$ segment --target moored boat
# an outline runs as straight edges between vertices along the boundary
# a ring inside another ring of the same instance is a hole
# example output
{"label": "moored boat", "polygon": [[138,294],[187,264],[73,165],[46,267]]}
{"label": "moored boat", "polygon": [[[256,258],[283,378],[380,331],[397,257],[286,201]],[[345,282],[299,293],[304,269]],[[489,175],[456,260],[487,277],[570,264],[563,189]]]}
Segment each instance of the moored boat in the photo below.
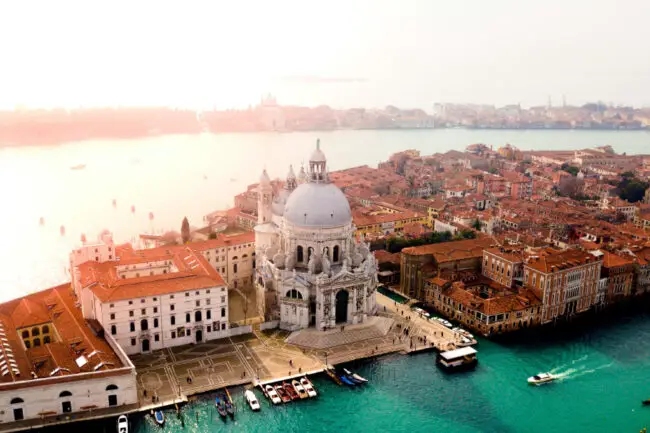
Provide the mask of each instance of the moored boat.
{"label": "moored boat", "polygon": [[291,399],[292,400],[296,400],[300,398],[296,390],[291,383],[289,383],[283,382],[283,386],[285,390]]}
{"label": "moored boat", "polygon": [[163,426],[165,422],[165,419],[164,414],[162,410],[158,410],[154,412],[154,417],[155,421],[158,425]]}
{"label": "moored boat", "polygon": [[215,406],[219,414],[224,419],[227,415],[226,407],[225,406],[225,402],[218,396],[216,397],[215,398]]}
{"label": "moored boat", "polygon": [[527,382],[532,385],[539,385],[551,382],[555,380],[555,376],[549,373],[539,373],[536,375],[532,376],[527,379]]}
{"label": "moored boat", "polygon": [[438,365],[449,371],[455,370],[468,369],[475,367],[478,362],[477,355],[477,351],[471,347],[464,347],[461,348],[443,352],[438,355],[437,361]]}
{"label": "moored boat", "polygon": [[265,392],[268,398],[271,399],[272,403],[277,405],[282,403],[282,400],[277,393],[273,386],[269,385],[266,385],[264,389]]}
{"label": "moored boat", "polygon": [[342,382],[338,376],[329,368],[325,370],[326,373],[333,381],[339,385],[342,385]]}
{"label": "moored boat", "polygon": [[647,400],[642,401],[642,405],[647,406],[645,405],[650,405],[650,399],[645,399]]}
{"label": "moored boat", "polygon": [[303,387],[310,397],[317,397],[317,393],[313,385],[307,378],[308,377],[304,377],[300,379],[300,382]]}
{"label": "moored boat", "polygon": [[225,392],[225,402],[226,410],[230,417],[234,419],[235,409],[236,409],[233,401],[226,387]]}
{"label": "moored boat", "polygon": [[340,375],[339,378],[345,385],[352,386],[356,386],[356,383],[345,376],[344,375]]}
{"label": "moored boat", "polygon": [[296,391],[300,399],[306,399],[310,397],[305,389],[298,380],[294,380],[290,383]]}
{"label": "moored boat", "polygon": [[118,417],[117,424],[117,432],[120,433],[128,433],[128,419],[126,415],[122,415]]}
{"label": "moored boat", "polygon": [[246,390],[244,394],[245,398],[251,409],[251,410],[255,411],[259,411],[260,410],[260,406],[255,394],[252,390]]}
{"label": "moored boat", "polygon": [[291,402],[291,398],[287,392],[282,385],[278,384],[278,385],[274,386],[278,396],[279,396],[283,403]]}
{"label": "moored boat", "polygon": [[348,375],[352,377],[354,379],[359,383],[366,383],[369,381],[355,373],[353,373],[346,369],[344,369],[344,372]]}

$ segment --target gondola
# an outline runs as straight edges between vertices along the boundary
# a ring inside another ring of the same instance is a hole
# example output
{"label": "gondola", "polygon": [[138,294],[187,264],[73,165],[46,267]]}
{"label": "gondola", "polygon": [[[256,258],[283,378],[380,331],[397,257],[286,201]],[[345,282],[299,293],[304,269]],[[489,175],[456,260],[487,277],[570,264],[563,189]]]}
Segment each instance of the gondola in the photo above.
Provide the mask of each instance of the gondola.
{"label": "gondola", "polygon": [[215,406],[219,414],[224,419],[227,415],[226,407],[225,406],[225,402],[217,396],[216,398],[215,396]]}
{"label": "gondola", "polygon": [[156,412],[155,410],[154,417],[155,421],[159,426],[163,426],[165,422],[165,419],[164,414],[161,410],[157,410]]}
{"label": "gondola", "polygon": [[300,398],[295,388],[289,383],[283,382],[283,386],[286,391],[292,400],[296,400],[300,399]]}
{"label": "gondola", "polygon": [[277,385],[276,384],[275,389],[278,395],[281,399],[283,403],[291,402],[291,398],[285,389],[284,389],[282,385]]}

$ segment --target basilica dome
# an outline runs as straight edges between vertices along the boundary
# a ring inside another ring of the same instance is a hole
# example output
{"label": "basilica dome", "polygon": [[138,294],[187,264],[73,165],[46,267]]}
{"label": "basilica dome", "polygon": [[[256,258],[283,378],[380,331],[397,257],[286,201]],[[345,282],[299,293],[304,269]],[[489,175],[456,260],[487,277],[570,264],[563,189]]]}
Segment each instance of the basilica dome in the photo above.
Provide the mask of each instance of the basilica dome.
{"label": "basilica dome", "polygon": [[287,200],[284,210],[284,216],[285,220],[299,227],[307,227],[321,228],[341,226],[351,223],[352,219],[350,206],[348,200],[340,189],[332,183],[310,183],[299,185],[291,194]]}

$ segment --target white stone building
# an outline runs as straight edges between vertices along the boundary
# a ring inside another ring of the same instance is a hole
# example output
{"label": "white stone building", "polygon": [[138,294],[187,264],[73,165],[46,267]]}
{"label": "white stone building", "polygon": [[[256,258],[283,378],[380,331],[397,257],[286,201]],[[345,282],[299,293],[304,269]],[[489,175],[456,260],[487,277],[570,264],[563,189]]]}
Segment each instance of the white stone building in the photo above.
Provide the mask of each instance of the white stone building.
{"label": "white stone building", "polygon": [[298,180],[290,167],[284,189],[274,197],[269,177],[265,170],[260,179],[258,199],[258,224],[255,228],[258,298],[264,302],[263,308],[268,319],[279,320],[281,329],[295,330],[313,326],[322,330],[342,324],[354,324],[362,322],[376,311],[375,291],[377,286],[377,274],[375,258],[369,251],[368,245],[356,241],[354,235],[355,230],[348,201],[340,189],[329,181],[325,156],[318,145],[310,157],[308,173],[302,172]]}

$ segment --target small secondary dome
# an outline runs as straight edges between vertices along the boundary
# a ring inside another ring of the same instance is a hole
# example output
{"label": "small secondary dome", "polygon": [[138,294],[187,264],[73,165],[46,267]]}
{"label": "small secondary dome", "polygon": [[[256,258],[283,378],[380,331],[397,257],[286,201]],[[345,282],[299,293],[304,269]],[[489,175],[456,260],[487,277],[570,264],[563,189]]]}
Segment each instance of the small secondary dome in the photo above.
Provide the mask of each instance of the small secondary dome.
{"label": "small secondary dome", "polygon": [[351,223],[352,219],[350,206],[348,200],[340,189],[333,184],[327,183],[306,183],[297,187],[291,194],[287,200],[284,211],[284,219],[297,226],[306,227],[329,227],[342,226]]}
{"label": "small secondary dome", "polygon": [[260,183],[270,183],[270,179],[266,170],[267,169],[264,169],[260,177]]}
{"label": "small secondary dome", "polygon": [[317,142],[316,148],[312,153],[310,157],[310,163],[313,162],[326,162],[326,158],[324,154],[320,148],[320,139],[318,139]]}

